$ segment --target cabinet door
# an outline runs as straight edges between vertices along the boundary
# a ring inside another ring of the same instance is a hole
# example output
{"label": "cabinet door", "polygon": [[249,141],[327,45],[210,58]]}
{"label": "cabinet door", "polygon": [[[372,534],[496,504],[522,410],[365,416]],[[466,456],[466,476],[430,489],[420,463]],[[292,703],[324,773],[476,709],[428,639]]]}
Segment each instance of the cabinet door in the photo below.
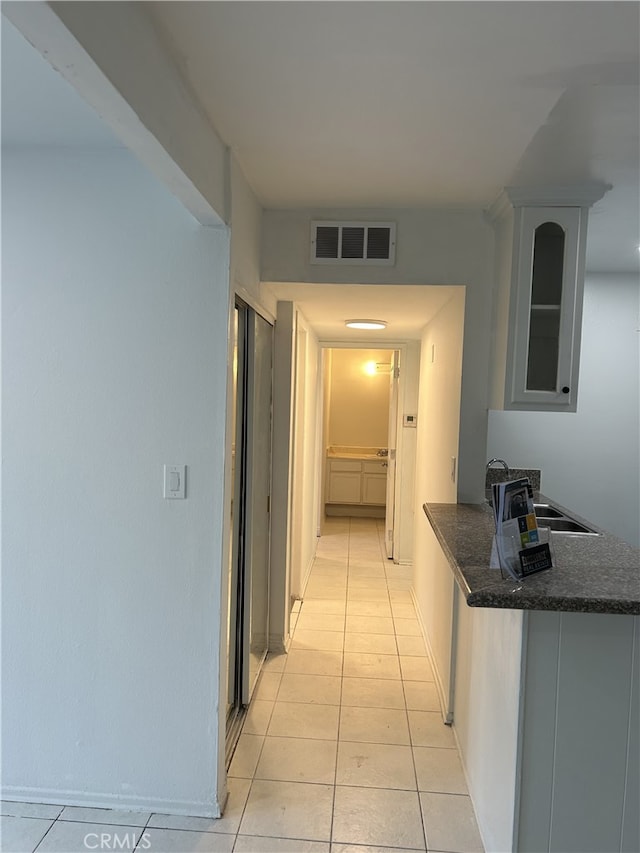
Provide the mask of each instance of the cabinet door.
{"label": "cabinet door", "polygon": [[583,290],[584,238],[586,211],[579,207],[523,207],[517,209],[514,233],[514,275],[510,316],[510,356],[507,371],[507,386],[513,408],[574,410],[576,405]]}
{"label": "cabinet door", "polygon": [[364,472],[362,476],[362,504],[386,505],[386,474]]}
{"label": "cabinet door", "polygon": [[360,471],[336,471],[330,470],[328,481],[328,491],[327,502],[331,503],[350,504],[359,504],[361,501],[361,475]]}

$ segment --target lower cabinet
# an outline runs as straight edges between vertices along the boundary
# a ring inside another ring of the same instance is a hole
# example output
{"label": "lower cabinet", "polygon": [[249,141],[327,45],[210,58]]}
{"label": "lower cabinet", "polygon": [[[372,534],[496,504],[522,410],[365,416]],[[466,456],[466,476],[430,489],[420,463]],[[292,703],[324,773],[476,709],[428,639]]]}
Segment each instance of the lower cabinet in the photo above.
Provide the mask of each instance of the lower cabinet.
{"label": "lower cabinet", "polygon": [[364,462],[362,476],[362,504],[385,504],[386,500],[386,488],[387,482],[386,469],[380,472],[380,463],[374,462]]}
{"label": "lower cabinet", "polygon": [[386,501],[386,460],[367,460],[341,459],[327,459],[326,496],[326,503],[366,505],[384,505]]}

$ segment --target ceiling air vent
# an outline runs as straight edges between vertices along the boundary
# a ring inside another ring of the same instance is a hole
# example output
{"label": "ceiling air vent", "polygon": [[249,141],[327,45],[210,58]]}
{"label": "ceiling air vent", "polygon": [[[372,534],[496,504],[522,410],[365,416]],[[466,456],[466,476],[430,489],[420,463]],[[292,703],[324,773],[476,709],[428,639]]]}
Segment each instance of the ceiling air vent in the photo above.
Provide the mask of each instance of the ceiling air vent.
{"label": "ceiling air vent", "polygon": [[311,264],[371,265],[390,266],[395,263],[395,223],[378,222],[374,223],[313,221],[311,225]]}

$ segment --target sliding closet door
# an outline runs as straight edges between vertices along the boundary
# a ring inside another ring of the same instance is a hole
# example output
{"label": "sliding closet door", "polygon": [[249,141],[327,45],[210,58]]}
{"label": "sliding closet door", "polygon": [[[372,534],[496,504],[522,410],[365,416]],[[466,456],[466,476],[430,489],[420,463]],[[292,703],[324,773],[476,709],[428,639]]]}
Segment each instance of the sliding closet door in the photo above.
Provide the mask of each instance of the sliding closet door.
{"label": "sliding closet door", "polygon": [[232,523],[232,545],[229,569],[227,735],[227,753],[228,759],[238,737],[245,709],[249,702],[267,652],[269,629],[268,609],[269,577],[272,390],[272,326],[242,301],[238,301],[235,310],[235,334],[233,400],[234,423]]}
{"label": "sliding closet door", "polygon": [[269,590],[271,451],[273,326],[253,311],[250,316],[248,333],[250,358],[248,366],[247,497],[245,558],[246,562],[245,608],[244,669],[243,702],[248,703],[268,648],[269,622],[268,616]]}

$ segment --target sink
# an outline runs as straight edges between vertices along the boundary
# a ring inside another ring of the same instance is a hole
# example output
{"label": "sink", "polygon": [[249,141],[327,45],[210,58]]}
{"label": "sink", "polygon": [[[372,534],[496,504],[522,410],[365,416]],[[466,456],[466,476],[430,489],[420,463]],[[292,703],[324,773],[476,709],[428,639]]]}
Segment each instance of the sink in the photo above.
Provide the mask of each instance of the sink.
{"label": "sink", "polygon": [[563,517],[563,513],[548,504],[534,504],[534,507],[536,518],[540,519],[549,518],[559,518]]}
{"label": "sink", "polygon": [[[534,509],[537,523],[539,527],[544,527],[556,533],[563,534],[585,535],[594,536],[600,536],[603,534],[589,527],[586,523],[580,522],[568,515],[561,509],[550,504],[544,503],[534,503]],[[489,491],[486,491],[486,502],[492,507],[492,502]]]}
{"label": "sink", "polygon": [[534,508],[537,522],[539,527],[545,527],[556,533],[561,533],[598,536],[601,534],[586,525],[568,516],[559,509],[548,504],[534,504]]}
{"label": "sink", "polygon": [[597,532],[575,521],[569,519],[565,517],[559,518],[538,518],[538,523],[539,527],[546,527],[555,532],[564,533],[570,533],[586,535],[599,535]]}

